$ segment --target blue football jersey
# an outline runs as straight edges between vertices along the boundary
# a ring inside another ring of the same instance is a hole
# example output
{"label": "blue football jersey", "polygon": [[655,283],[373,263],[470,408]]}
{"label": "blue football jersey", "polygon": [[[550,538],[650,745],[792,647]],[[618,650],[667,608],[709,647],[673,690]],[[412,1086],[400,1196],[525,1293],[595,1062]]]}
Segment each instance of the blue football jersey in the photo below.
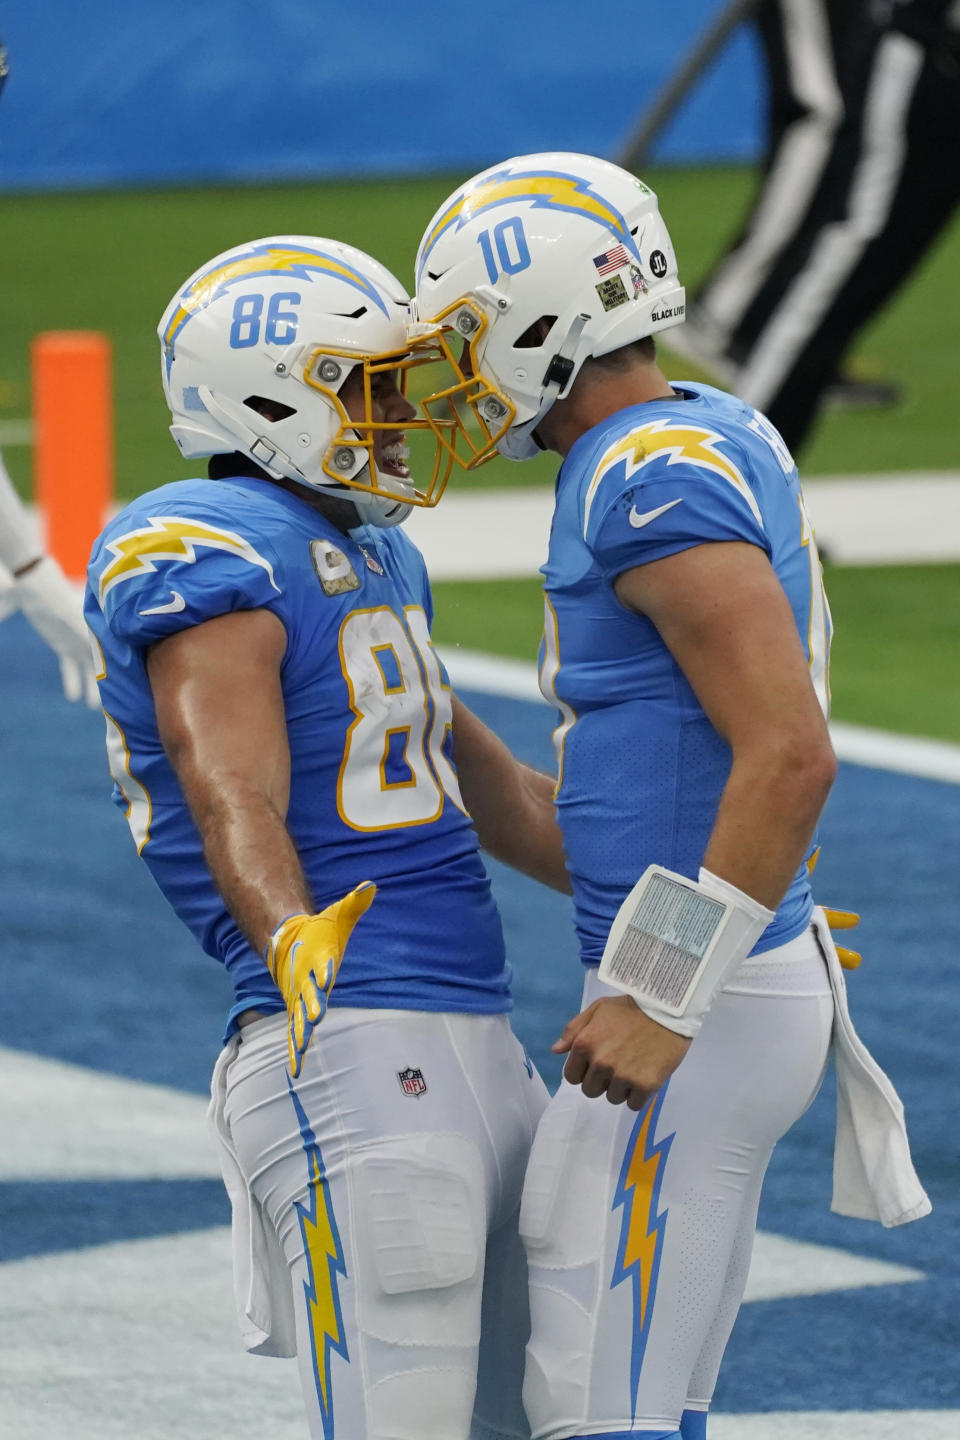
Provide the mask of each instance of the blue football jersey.
{"label": "blue football jersey", "polygon": [[[676,386],[684,398],[659,400],[626,409],[579,437],[560,470],[545,578],[545,626],[540,658],[541,690],[560,712],[555,738],[559,770],[557,801],[570,870],[582,959],[598,964],[612,919],[632,886],[651,862],[696,879],[731,765],[731,749],[713,727],[652,622],[619,604],[612,583],[624,571],[706,542],[737,540],[765,550],[791,605],[823,711],[828,709],[827,679],[831,624],[814,537],[806,516],[796,466],[778,433],[766,418],[739,400],[709,386],[686,383]],[[806,866],[800,869],[757,948],[759,952],[785,942],[807,927],[812,906]]]}
{"label": "blue football jersey", "polygon": [[340,1005],[494,1013],[510,1009],[509,982],[501,925],[453,767],[450,688],[447,674],[430,641],[431,596],[421,555],[400,529],[340,532],[303,499],[262,480],[243,478],[172,483],[137,499],[113,520],[94,545],[84,611],[102,652],[100,684],[115,802],[125,810],[137,847],[162,891],[208,953],[225,963],[236,993],[230,1023],[242,1009],[281,1010],[284,1004],[265,967],[229,914],[204,862],[201,839],[160,739],[146,666],[149,645],[182,629],[234,610],[266,608],[278,615],[288,635],[281,676],[291,760],[291,790],[287,821],[318,910],[366,879],[377,881],[378,895],[354,932],[330,1003]]}

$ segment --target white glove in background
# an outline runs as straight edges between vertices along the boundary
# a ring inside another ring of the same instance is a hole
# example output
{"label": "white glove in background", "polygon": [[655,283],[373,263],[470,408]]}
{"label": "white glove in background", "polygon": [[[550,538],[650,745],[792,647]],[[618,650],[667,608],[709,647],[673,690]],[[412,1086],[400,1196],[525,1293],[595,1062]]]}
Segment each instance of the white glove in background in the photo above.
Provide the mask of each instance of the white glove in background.
{"label": "white glove in background", "polygon": [[0,563],[0,622],[8,618],[18,607],[18,603],[12,578],[7,568]]}
{"label": "white glove in background", "polygon": [[[54,559],[46,556],[31,564],[42,551],[27,514],[8,476],[0,457],[0,622],[20,608],[37,631],[58,656],[65,695],[71,701],[85,700],[93,709],[99,705],[90,637],[83,616],[79,589],[70,584]],[[21,570],[22,574],[16,579],[12,573]]]}
{"label": "white glove in background", "polygon": [[90,636],[83,616],[80,592],[66,579],[57,562],[45,556],[17,579],[6,578],[6,589],[0,582],[0,620],[17,608],[21,609],[34,628],[58,656],[64,693],[69,701],[83,700],[94,709],[100,704],[93,663]]}
{"label": "white glove in background", "polygon": [[0,564],[13,575],[39,556],[43,549],[34,526],[7,473],[0,455]]}

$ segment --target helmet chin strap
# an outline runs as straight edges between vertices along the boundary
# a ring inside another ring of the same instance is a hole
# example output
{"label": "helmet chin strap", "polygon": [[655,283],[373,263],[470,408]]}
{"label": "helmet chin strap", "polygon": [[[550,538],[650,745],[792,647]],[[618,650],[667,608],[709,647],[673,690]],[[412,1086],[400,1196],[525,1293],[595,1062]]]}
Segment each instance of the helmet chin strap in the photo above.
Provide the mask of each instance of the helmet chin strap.
{"label": "helmet chin strap", "polygon": [[385,505],[389,502],[368,496],[366,499],[373,501],[373,506],[358,505],[354,502],[359,518],[359,524],[348,532],[353,536],[357,530],[370,526],[376,529],[387,529],[403,523],[411,512],[412,507],[395,502],[393,510],[381,510],[372,508]]}
{"label": "helmet chin strap", "polygon": [[[359,527],[353,527],[349,533],[353,534],[355,529],[368,525],[378,528],[390,528],[403,522],[411,512],[413,507],[396,497],[368,492],[350,484],[341,484],[331,481],[328,485],[314,487],[323,493],[349,501],[355,508],[359,517]],[[358,470],[353,478],[369,481],[370,465],[369,461]]]}
{"label": "helmet chin strap", "polygon": [[335,469],[337,455],[342,454],[346,458],[359,458],[359,454],[366,454],[366,460],[348,473],[344,470],[344,481],[339,487],[335,481],[324,487],[325,493],[343,496],[353,503],[363,525],[369,524],[377,528],[389,528],[404,521],[411,512],[412,506],[404,503],[401,497],[377,493],[361,489],[356,483],[370,484],[371,470],[380,479],[373,452],[373,437],[371,433],[366,441],[361,429],[354,429],[354,433],[362,445],[362,449],[347,446],[331,447],[327,458],[333,456]]}

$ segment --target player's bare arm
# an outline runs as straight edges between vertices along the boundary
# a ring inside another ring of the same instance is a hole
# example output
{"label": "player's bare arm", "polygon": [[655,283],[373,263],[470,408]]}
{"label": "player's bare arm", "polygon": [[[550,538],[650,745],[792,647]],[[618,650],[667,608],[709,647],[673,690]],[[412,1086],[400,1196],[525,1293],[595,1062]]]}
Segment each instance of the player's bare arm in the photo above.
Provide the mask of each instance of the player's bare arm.
{"label": "player's bare arm", "polygon": [[175,770],[203,840],[207,863],[227,906],[261,955],[273,930],[287,915],[310,912],[314,905],[285,822],[289,798],[289,754],[279,671],[286,645],[286,633],[280,620],[267,609],[232,612],[182,631],[152,646],[148,656],[148,669],[161,739]]}
{"label": "player's bare arm", "polygon": [[715,728],[732,748],[732,765],[703,863],[705,868],[774,911],[803,860],[836,772],[836,759],[787,598],[763,550],[746,543],[716,543],[695,547],[620,575],[614,587],[622,604],[652,620]]}
{"label": "player's bare arm", "polygon": [[481,845],[496,858],[560,892],[571,893],[560,830],[556,822],[554,802],[554,778],[519,762],[501,740],[460,701],[453,697],[454,753],[463,799],[474,822]]}
{"label": "player's bare arm", "polygon": [[[731,746],[733,761],[704,860],[705,869],[771,910],[775,910],[802,861],[837,768],[828,730],[813,687],[790,607],[764,552],[748,543],[718,543],[695,547],[622,574],[614,585],[621,604],[652,619],[715,728]],[[681,1062],[690,1042],[638,1009],[630,997],[600,999],[570,1022],[554,1049],[569,1055],[564,1074],[586,1092],[639,1108]]]}

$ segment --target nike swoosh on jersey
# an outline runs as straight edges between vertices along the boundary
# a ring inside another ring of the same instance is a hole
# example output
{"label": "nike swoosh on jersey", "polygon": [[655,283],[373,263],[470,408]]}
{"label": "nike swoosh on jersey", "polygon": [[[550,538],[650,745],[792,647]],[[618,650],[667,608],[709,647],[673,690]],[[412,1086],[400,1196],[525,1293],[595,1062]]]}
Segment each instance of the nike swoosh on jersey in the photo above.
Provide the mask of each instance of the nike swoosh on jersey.
{"label": "nike swoosh on jersey", "polygon": [[641,528],[650,523],[664,513],[683,501],[684,496],[674,500],[654,509],[642,513],[637,511],[635,506],[632,506],[628,516],[629,524],[635,528]]}
{"label": "nike swoosh on jersey", "polygon": [[170,602],[140,611],[139,614],[145,616],[179,612],[184,610],[186,602],[183,596],[175,590],[171,592],[173,597]]}

